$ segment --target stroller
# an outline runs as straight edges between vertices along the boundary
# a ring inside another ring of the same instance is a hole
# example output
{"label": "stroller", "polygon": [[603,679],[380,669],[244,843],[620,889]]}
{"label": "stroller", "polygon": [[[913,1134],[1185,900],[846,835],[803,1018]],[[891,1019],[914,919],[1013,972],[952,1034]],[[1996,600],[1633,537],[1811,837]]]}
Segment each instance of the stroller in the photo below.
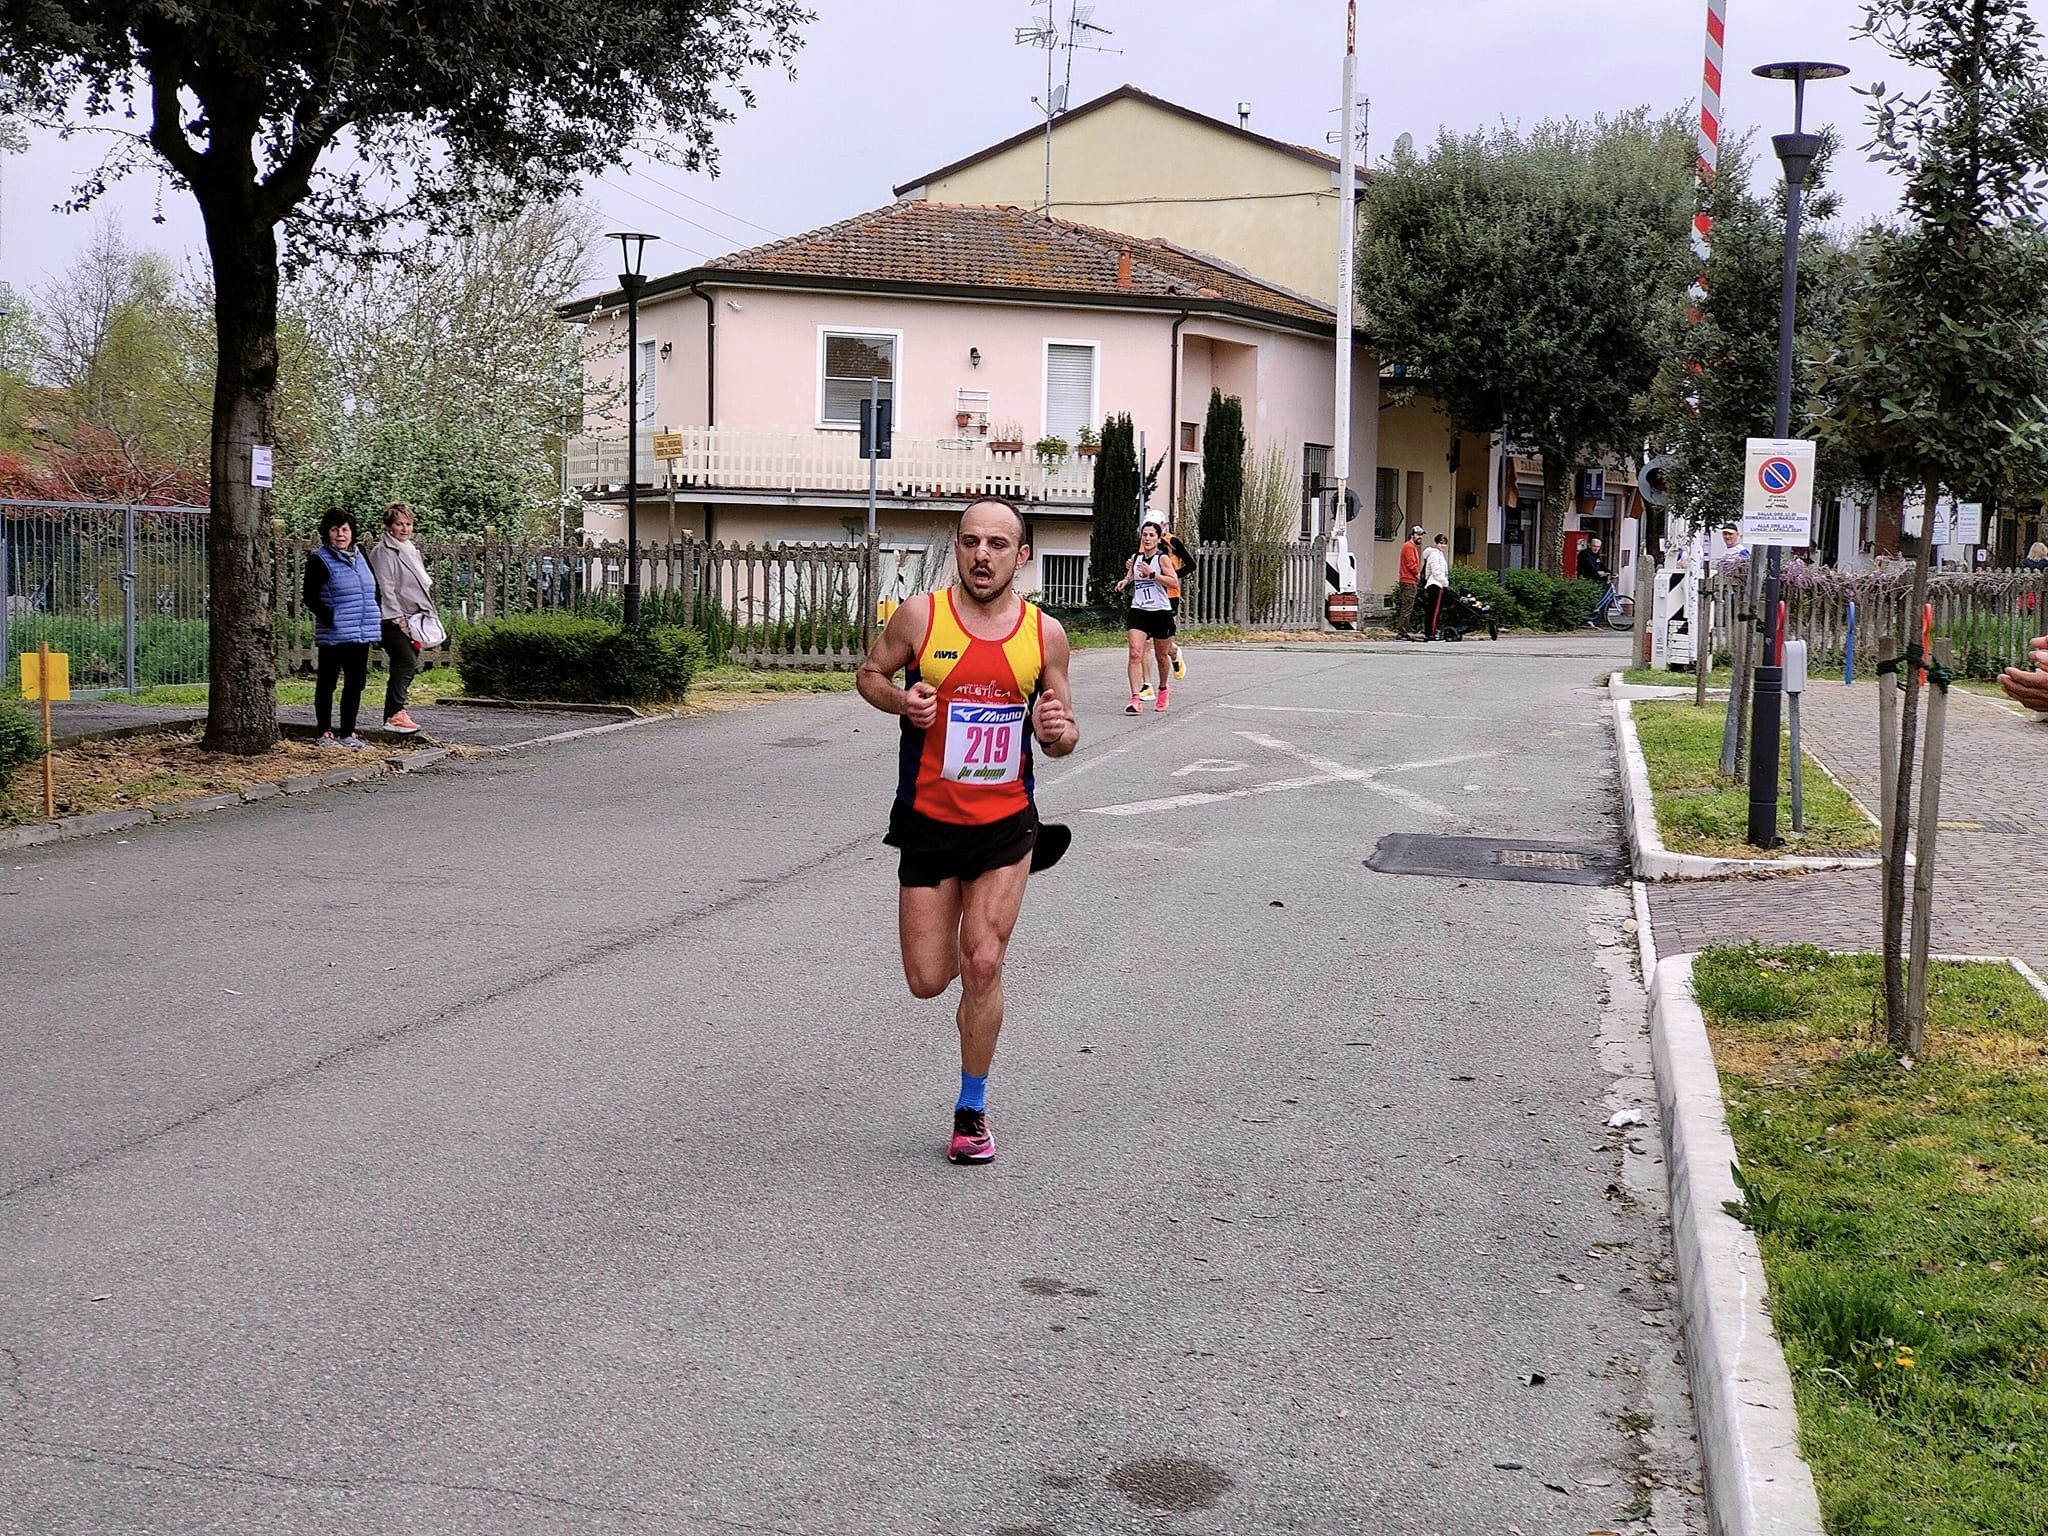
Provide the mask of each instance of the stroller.
{"label": "stroller", "polygon": [[1471,631],[1484,627],[1490,639],[1497,640],[1499,626],[1493,607],[1475,595],[1453,589],[1449,594],[1439,621],[1439,634],[1444,641],[1462,641]]}

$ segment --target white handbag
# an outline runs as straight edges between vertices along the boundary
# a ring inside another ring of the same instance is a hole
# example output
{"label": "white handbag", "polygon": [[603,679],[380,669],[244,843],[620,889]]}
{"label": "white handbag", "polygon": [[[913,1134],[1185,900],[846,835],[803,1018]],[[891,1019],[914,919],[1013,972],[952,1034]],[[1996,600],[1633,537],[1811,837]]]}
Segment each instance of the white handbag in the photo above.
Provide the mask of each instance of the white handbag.
{"label": "white handbag", "polygon": [[430,610],[407,615],[404,625],[410,637],[424,649],[438,647],[446,643],[446,630],[437,613]]}

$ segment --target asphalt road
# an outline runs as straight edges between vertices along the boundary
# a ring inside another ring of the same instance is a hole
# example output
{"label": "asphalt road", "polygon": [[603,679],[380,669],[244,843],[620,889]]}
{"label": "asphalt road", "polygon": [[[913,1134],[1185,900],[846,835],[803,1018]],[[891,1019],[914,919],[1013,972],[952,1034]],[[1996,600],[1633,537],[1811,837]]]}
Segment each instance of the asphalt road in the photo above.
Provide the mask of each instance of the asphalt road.
{"label": "asphalt road", "polygon": [[1566,1533],[1695,1529],[1653,1131],[1609,1132],[1612,1109],[1647,1097],[1621,890],[1376,874],[1363,863],[1386,832],[1482,833],[1616,845],[1611,738],[1593,685],[1622,643],[1590,637],[1519,645],[1201,650],[1169,716],[1122,717],[1121,657],[1079,658],[1083,750],[1040,773],[1044,813],[1077,828],[1067,862],[1033,881],[1009,970],[1009,1021],[989,1089],[998,1163],[956,1170],[941,1157],[956,1078],[950,1000],[910,1000],[895,960],[893,856],[878,843],[894,767],[894,725],[849,695],[800,698],[13,857],[0,884],[0,1531],[48,1533],[760,1532],[1071,1536],[1095,1532]]}

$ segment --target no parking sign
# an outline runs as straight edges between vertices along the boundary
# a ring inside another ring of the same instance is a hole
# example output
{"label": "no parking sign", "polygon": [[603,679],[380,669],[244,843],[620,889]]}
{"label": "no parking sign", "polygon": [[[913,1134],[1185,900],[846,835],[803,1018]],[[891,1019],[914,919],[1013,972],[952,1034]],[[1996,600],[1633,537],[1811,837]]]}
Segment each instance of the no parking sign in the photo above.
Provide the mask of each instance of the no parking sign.
{"label": "no parking sign", "polygon": [[1810,544],[1816,445],[1809,440],[1752,438],[1747,440],[1742,525],[1743,542],[1752,547],[1774,545],[1796,547]]}

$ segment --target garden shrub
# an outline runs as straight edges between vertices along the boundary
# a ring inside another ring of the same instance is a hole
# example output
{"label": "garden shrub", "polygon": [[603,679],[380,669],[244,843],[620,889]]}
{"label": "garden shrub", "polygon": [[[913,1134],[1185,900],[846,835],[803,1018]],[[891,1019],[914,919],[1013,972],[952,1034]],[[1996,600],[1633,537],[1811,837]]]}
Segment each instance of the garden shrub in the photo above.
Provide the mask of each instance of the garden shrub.
{"label": "garden shrub", "polygon": [[704,657],[704,640],[692,631],[675,626],[645,625],[630,631],[594,620],[552,615],[515,617],[476,626],[463,635],[459,663],[465,693],[479,696],[570,702],[640,702],[681,698]]}
{"label": "garden shrub", "polygon": [[40,728],[25,709],[13,700],[0,697],[0,793],[6,790],[15,771],[28,763],[40,760],[42,753],[42,742]]}

